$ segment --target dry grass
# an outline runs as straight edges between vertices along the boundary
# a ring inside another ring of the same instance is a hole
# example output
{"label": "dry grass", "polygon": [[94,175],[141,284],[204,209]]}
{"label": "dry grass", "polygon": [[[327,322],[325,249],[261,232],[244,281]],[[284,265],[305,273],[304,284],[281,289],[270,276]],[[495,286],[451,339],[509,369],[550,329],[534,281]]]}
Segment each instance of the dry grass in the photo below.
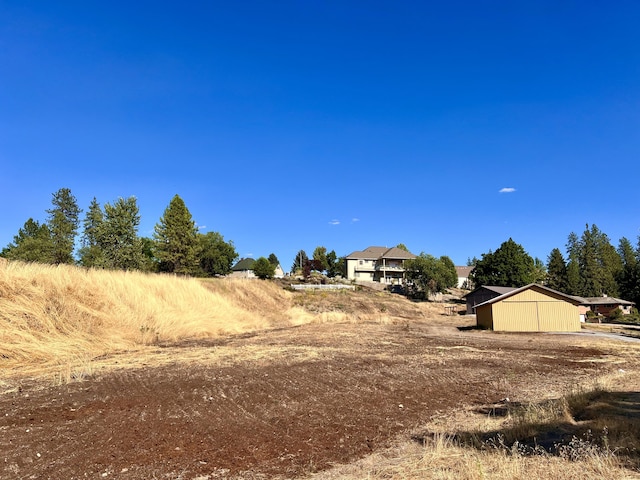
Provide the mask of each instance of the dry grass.
{"label": "dry grass", "polygon": [[67,266],[51,266],[10,262],[0,265],[0,366],[8,369],[31,365],[74,364],[81,365],[98,356],[137,348],[143,345],[189,338],[211,337],[267,328],[279,324],[287,324],[292,317],[288,292],[256,282],[219,281],[213,286],[194,279],[129,272],[89,270]]}
{"label": "dry grass", "polygon": [[371,321],[385,323],[396,322],[403,318],[423,318],[424,314],[420,307],[397,296],[378,292],[321,292],[301,293],[288,291],[279,284],[254,280],[222,279],[206,280],[133,272],[90,270],[65,265],[55,266],[4,261],[0,266],[0,366],[6,374],[36,374],[38,370],[49,371],[58,367],[60,378],[72,378],[81,374],[73,372],[90,370],[93,359],[119,352],[142,351],[147,346],[195,338],[216,338],[226,335],[315,322],[354,322]]}

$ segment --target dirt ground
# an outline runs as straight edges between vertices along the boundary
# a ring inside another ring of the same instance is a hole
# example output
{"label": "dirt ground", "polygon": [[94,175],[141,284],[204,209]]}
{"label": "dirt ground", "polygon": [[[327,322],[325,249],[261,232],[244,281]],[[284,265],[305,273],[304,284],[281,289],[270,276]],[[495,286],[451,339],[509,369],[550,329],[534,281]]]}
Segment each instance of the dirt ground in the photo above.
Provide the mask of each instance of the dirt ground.
{"label": "dirt ground", "polygon": [[374,324],[314,324],[235,337],[219,341],[195,341],[151,347],[144,355],[124,354],[116,358],[96,359],[71,382],[56,386],[56,378],[10,378],[0,384],[0,479],[69,479],[92,478],[142,479],[287,478],[298,477],[356,459],[389,446],[398,436],[409,435],[427,422],[462,408],[488,406],[508,396],[511,400],[556,397],[577,383],[632,366],[629,359],[609,351],[608,341],[565,335],[496,334],[455,328],[460,322],[452,316],[450,326],[434,326],[426,323]]}

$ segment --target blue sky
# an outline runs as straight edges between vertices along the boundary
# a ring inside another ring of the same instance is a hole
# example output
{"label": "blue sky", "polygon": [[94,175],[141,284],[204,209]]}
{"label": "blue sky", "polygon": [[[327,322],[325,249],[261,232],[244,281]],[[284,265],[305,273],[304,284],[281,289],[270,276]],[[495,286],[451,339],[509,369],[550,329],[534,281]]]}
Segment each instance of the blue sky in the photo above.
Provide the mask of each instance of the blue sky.
{"label": "blue sky", "polygon": [[594,223],[616,244],[623,235],[635,242],[640,230],[640,205],[637,192],[640,161],[640,3],[633,1],[468,1],[432,2],[394,1],[164,2],[0,1],[0,246],[6,246],[28,218],[44,221],[53,191],[69,187],[85,211],[94,195],[101,204],[136,195],[142,219],[139,235],[149,236],[174,194],[180,194],[202,231],[217,231],[233,242],[241,256],[277,255],[288,270],[297,251],[322,245],[342,256],[371,245],[405,244],[415,253],[450,256],[458,265],[497,247],[510,237],[544,261],[553,247],[564,248],[568,234]]}

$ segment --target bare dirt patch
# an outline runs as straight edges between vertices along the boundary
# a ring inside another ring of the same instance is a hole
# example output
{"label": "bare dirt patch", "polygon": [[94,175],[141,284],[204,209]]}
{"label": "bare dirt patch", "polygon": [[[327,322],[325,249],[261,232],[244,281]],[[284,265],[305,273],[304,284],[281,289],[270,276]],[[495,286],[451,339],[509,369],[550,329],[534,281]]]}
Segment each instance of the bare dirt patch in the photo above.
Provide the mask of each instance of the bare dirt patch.
{"label": "bare dirt patch", "polygon": [[503,335],[474,331],[459,332],[454,325],[434,327],[425,323],[397,324],[314,324],[213,341],[192,341],[149,348],[143,365],[132,354],[95,361],[89,376],[58,387],[49,379],[6,379],[0,402],[0,478],[43,478],[60,479],[93,478],[143,479],[156,478],[293,478],[350,461],[389,446],[399,434],[406,435],[428,422],[462,408],[493,404],[506,396],[515,401],[556,396],[577,383],[624,368],[636,368],[631,349],[628,356],[608,348],[607,343],[568,336],[536,335]]}

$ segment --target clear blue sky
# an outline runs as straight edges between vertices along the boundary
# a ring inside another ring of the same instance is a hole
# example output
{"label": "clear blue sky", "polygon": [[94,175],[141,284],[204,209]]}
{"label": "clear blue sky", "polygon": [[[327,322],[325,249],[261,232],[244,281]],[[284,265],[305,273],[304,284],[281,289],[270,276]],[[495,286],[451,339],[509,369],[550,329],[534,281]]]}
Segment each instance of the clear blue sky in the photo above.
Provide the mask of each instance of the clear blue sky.
{"label": "clear blue sky", "polygon": [[6,246],[29,217],[44,222],[53,191],[69,187],[85,212],[94,195],[101,204],[136,195],[142,218],[140,235],[148,237],[174,194],[180,194],[202,231],[217,231],[235,244],[240,256],[278,255],[286,271],[300,248],[310,253],[320,244],[342,256],[371,245],[405,244],[414,252],[449,256],[458,264],[495,248],[510,237],[544,261],[553,247],[564,249],[568,234],[594,222],[616,244],[623,235],[635,242],[640,231],[640,3],[636,1],[323,1],[303,0],[270,2],[56,1],[0,0],[0,247]]}

